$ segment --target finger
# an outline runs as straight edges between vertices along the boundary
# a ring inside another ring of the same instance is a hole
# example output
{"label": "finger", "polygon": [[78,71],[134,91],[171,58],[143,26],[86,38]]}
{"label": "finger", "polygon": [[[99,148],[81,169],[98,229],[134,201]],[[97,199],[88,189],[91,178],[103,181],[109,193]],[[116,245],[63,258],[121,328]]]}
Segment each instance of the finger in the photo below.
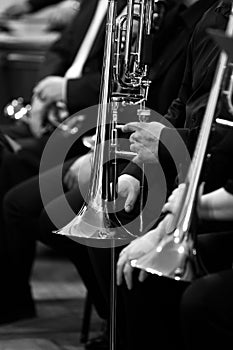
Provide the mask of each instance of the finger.
{"label": "finger", "polygon": [[72,174],[70,170],[68,170],[65,175],[64,180],[65,183],[68,189],[71,189],[72,185]]}
{"label": "finger", "polygon": [[137,130],[139,126],[138,124],[140,123],[136,122],[132,122],[130,123],[129,123],[123,126],[122,128],[122,132],[132,132]]}
{"label": "finger", "polygon": [[126,199],[125,204],[125,210],[126,212],[130,212],[133,208],[137,198],[137,192],[132,189],[131,188]]}
{"label": "finger", "polygon": [[34,87],[33,92],[35,94],[36,94],[40,93],[43,89],[43,84],[44,86],[43,82],[40,82]]}
{"label": "finger", "polygon": [[141,157],[142,156],[139,155],[135,156],[132,160],[132,162],[140,166],[142,165],[143,161],[142,162]]}
{"label": "finger", "polygon": [[63,182],[68,188],[67,183],[68,185],[69,172],[67,172],[64,177],[63,180]]}
{"label": "finger", "polygon": [[135,132],[131,134],[129,138],[129,142],[132,144],[136,141],[135,138]]}
{"label": "finger", "polygon": [[138,280],[141,282],[142,282],[148,277],[148,273],[146,272],[147,271],[141,270],[139,274],[139,276]]}
{"label": "finger", "polygon": [[123,271],[126,261],[127,263],[126,254],[122,255],[121,255],[118,260],[117,265],[117,272],[116,276],[117,280],[117,284],[118,286],[122,284],[122,281]]}
{"label": "finger", "polygon": [[49,87],[49,82],[46,78],[45,80],[43,80],[36,85],[33,90],[33,93],[37,95],[38,97],[39,95],[39,98],[43,99],[45,98],[47,93],[46,91]]}
{"label": "finger", "polygon": [[125,265],[128,260],[128,255],[127,250],[128,250],[126,246],[120,253],[119,258],[117,264],[117,283],[119,286],[122,282],[122,280],[123,270]]}
{"label": "finger", "polygon": [[72,182],[73,184],[72,177],[72,176],[70,172],[68,172],[66,176],[66,185],[68,189],[71,189],[72,187]]}
{"label": "finger", "polygon": [[139,153],[139,152],[141,148],[139,143],[135,141],[133,141],[130,146],[130,150],[135,153]]}
{"label": "finger", "polygon": [[37,137],[36,135],[37,138],[41,138],[45,133],[47,131],[46,127],[40,127],[36,132]]}
{"label": "finger", "polygon": [[74,177],[73,181],[72,188],[75,189],[79,188],[79,183],[76,177]]}
{"label": "finger", "polygon": [[75,178],[73,174],[71,172],[70,177],[70,181],[69,185],[70,187],[68,188],[73,189],[74,188],[75,180]]}
{"label": "finger", "polygon": [[35,128],[33,127],[32,126],[31,131],[34,136],[34,137],[38,139],[42,137],[43,133],[43,129],[39,128]]}
{"label": "finger", "polygon": [[136,131],[134,132],[130,135],[129,140],[130,143],[134,143],[139,142],[140,138],[141,140],[141,135]]}
{"label": "finger", "polygon": [[198,193],[198,197],[199,199],[202,195],[204,191],[205,182],[202,182],[199,187]]}
{"label": "finger", "polygon": [[37,91],[33,91],[33,97],[35,97],[41,101],[43,101],[43,103],[46,99],[46,92],[45,92],[42,90],[39,91],[38,89]]}
{"label": "finger", "polygon": [[128,289],[131,290],[132,288],[132,277],[133,269],[129,261],[128,260],[124,267],[124,270],[123,271],[126,284]]}
{"label": "finger", "polygon": [[49,97],[47,92],[46,89],[44,89],[40,91],[37,95],[40,100],[44,102],[49,99],[47,98]]}
{"label": "finger", "polygon": [[162,209],[162,213],[169,212],[171,212],[172,207],[171,203],[167,202],[163,207]]}
{"label": "finger", "polygon": [[168,202],[173,201],[174,197],[175,197],[174,194],[175,191],[173,191],[173,192],[168,198]]}

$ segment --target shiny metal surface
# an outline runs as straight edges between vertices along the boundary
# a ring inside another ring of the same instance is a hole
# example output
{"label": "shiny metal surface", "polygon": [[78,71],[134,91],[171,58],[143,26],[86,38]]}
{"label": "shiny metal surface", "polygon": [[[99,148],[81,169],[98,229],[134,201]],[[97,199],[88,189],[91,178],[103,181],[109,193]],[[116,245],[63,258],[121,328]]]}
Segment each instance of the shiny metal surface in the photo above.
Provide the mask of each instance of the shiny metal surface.
{"label": "shiny metal surface", "polygon": [[[70,116],[67,109],[66,104],[60,101],[55,104],[51,105],[47,113],[45,124],[44,132],[50,132],[57,128],[65,134],[76,134],[80,129],[85,119],[84,115],[77,113]],[[24,99],[20,97],[16,99],[13,99],[10,103],[5,106],[4,111],[4,115],[9,118],[18,122],[29,123],[31,112],[32,106],[29,104],[25,104]]]}
{"label": "shiny metal surface", "polygon": [[[130,157],[135,156],[135,153],[125,152],[119,149],[118,138],[119,123],[118,118],[118,113],[120,108],[125,106],[134,105],[138,106],[138,112],[139,120],[144,121],[148,119],[149,112],[145,107],[150,82],[148,79],[148,68],[147,64],[142,62],[141,52],[144,39],[151,34],[153,22],[153,18],[155,11],[159,10],[163,13],[164,6],[164,1],[140,0],[129,0],[127,4],[127,13],[117,17],[116,12],[117,0],[109,0],[105,42],[100,101],[98,108],[98,115],[93,160],[93,166],[88,199],[78,214],[69,224],[57,231],[58,233],[74,237],[98,239],[114,239],[118,240],[136,237],[135,233],[128,231],[119,221],[117,217],[115,219],[119,224],[117,228],[112,227],[109,211],[114,214],[116,212],[117,186],[117,157],[121,156]],[[111,190],[108,176],[109,168],[103,166],[111,160],[112,164],[111,171],[112,175]],[[106,142],[107,138],[108,126],[110,127],[110,142]],[[134,21],[136,21],[137,32],[133,34]],[[159,11],[156,18],[160,18],[160,13]],[[136,51],[134,50],[136,42]],[[103,179],[107,179],[104,183]]]}
{"label": "shiny metal surface", "polygon": [[[155,249],[137,260],[131,262],[132,266],[146,271],[150,273],[171,278],[178,280],[191,281],[201,275],[206,273],[205,269],[199,260],[195,247],[195,233],[192,227],[194,219],[198,189],[200,184],[200,177],[205,159],[209,137],[214,119],[218,100],[221,90],[228,59],[227,54],[222,51],[219,60],[209,97],[198,139],[193,157],[185,182],[185,190],[179,204],[177,213],[174,216],[172,227],[176,228],[170,233],[164,232],[164,237]],[[233,3],[231,4],[231,10],[226,31],[226,35],[233,37]],[[228,92],[231,97],[232,85]]]}

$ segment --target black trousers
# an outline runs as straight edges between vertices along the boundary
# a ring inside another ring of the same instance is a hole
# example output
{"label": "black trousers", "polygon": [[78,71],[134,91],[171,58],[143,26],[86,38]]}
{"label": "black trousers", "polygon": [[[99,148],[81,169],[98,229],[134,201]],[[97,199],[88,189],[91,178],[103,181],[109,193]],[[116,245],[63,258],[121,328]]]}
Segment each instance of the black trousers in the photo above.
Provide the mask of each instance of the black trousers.
{"label": "black trousers", "polygon": [[[3,207],[3,200],[7,192],[15,186],[38,174],[39,170],[41,157],[50,135],[48,134],[44,135],[39,140],[33,137],[27,125],[23,123],[14,123],[10,125],[1,125],[1,131],[17,141],[22,147],[22,149],[16,153],[11,152],[7,149],[3,149],[1,152],[0,175],[0,268],[2,276],[6,274],[5,269],[3,267],[7,258],[6,231],[4,228]],[[87,151],[87,149],[83,144],[81,140],[77,139],[72,148],[67,155],[67,159],[81,155]],[[61,134],[56,140],[59,144],[68,139]],[[26,196],[30,197],[30,193],[24,192],[27,194],[22,197],[26,201]],[[50,164],[48,162],[48,168],[50,168]]]}
{"label": "black trousers", "polygon": [[233,293],[233,271],[231,269],[208,275],[196,281],[187,288],[182,298],[180,310],[181,316],[182,336],[187,350],[192,349],[228,349],[232,347],[233,337],[233,301],[232,297]]}
{"label": "black trousers", "polygon": [[[205,332],[205,324],[213,331],[211,321],[206,323],[207,316],[204,315],[205,310],[203,306],[203,293],[208,298],[212,289],[213,296],[207,301],[207,308],[215,300],[223,301],[226,295],[225,309],[227,306],[228,300],[231,296],[232,287],[221,295],[221,288],[215,290],[211,287],[211,283],[206,291],[201,288],[205,285],[199,279],[193,283],[177,281],[154,275],[150,275],[143,283],[138,281],[138,271],[134,271],[134,288],[129,291],[124,284],[118,290],[118,324],[124,322],[122,334],[127,349],[140,349],[144,348],[165,349],[201,349],[201,336],[197,342],[193,341],[197,329],[201,335]],[[230,268],[232,261],[233,232],[219,232],[199,235],[197,248],[198,254],[202,259],[208,274],[204,281],[213,279],[209,274],[224,269]],[[182,328],[180,321],[180,305],[183,294],[182,309]],[[226,315],[232,315],[232,301]],[[208,346],[207,341],[206,346],[202,349],[210,349],[215,347]],[[217,311],[220,307],[215,305],[213,309]],[[183,339],[187,334],[186,345]],[[220,333],[220,324],[223,326],[223,322],[219,323],[219,335]],[[197,294],[195,284],[199,286]],[[203,313],[203,322],[198,323],[201,319]],[[223,308],[221,315],[225,314]],[[193,345],[186,346],[192,342]],[[201,309],[200,316],[198,310]]]}
{"label": "black trousers", "polygon": [[[138,271],[135,270],[133,276],[133,288],[129,291],[125,284],[117,288],[117,341],[119,345],[123,344],[125,349],[129,350],[147,348],[162,349],[186,349],[182,337],[182,330],[180,320],[180,304],[183,294],[190,284],[189,282],[176,281],[171,279],[154,275],[150,275],[143,283],[138,281]],[[231,267],[232,260],[233,232],[218,232],[198,235],[197,250],[203,264],[208,274],[226,269]],[[94,256],[96,271],[98,274],[98,279],[102,284],[102,289],[105,290],[104,295],[110,295],[109,283],[106,282],[110,279],[106,274],[106,270],[98,256]],[[106,265],[110,265],[110,251],[108,249],[105,254]],[[112,308],[108,297],[108,309]],[[116,261],[119,251],[117,249],[116,254]],[[195,328],[193,323],[193,329],[195,334]],[[189,314],[191,318],[191,311]]]}
{"label": "black trousers", "polygon": [[[36,242],[38,240],[50,247],[56,250],[73,262],[91,295],[93,302],[100,317],[104,318],[108,318],[108,312],[106,312],[106,301],[101,290],[98,288],[100,284],[96,277],[95,268],[92,263],[92,252],[96,248],[90,248],[84,244],[80,244],[64,236],[53,233],[57,228],[46,212],[52,210],[56,213],[60,220],[60,227],[64,226],[73,219],[75,214],[79,211],[83,203],[83,197],[78,189],[71,191],[65,191],[65,197],[73,211],[73,215],[69,216],[65,216],[63,208],[64,202],[64,197],[63,193],[59,194],[51,188],[53,185],[53,180],[56,175],[56,167],[42,175],[48,183],[50,188],[50,194],[48,194],[47,203],[42,202],[39,185],[39,177],[37,176],[21,183],[17,186],[11,189],[6,195],[3,202],[3,208],[8,256],[4,264],[8,269],[8,276],[10,276],[5,286],[7,295],[13,286],[17,285],[19,302],[30,283],[30,275],[35,256]],[[63,168],[69,167],[69,161]]]}

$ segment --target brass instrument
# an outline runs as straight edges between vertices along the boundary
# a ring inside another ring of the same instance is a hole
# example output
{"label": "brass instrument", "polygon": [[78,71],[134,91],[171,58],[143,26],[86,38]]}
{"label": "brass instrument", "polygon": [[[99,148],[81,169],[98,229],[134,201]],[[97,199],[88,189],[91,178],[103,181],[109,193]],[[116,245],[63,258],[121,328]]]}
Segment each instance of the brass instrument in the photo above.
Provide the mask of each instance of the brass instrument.
{"label": "brass instrument", "polygon": [[[116,317],[116,286],[115,263],[115,247],[126,243],[136,237],[135,233],[130,231],[120,223],[116,215],[117,207],[117,183],[118,157],[125,158],[136,156],[131,152],[121,150],[118,140],[118,136],[121,126],[118,119],[119,109],[129,106],[137,106],[137,113],[140,121],[146,121],[150,113],[145,107],[150,82],[148,78],[148,69],[149,57],[143,56],[143,43],[150,52],[151,35],[154,26],[157,31],[165,10],[166,0],[127,0],[127,13],[122,12],[117,18],[117,0],[108,0],[108,7],[103,64],[100,99],[98,110],[97,124],[93,154],[91,181],[87,200],[75,218],[64,227],[57,231],[58,234],[63,234],[76,241],[91,245],[111,247],[110,316],[110,350],[115,349]],[[119,224],[113,226],[112,215]]]}
{"label": "brass instrument", "polygon": [[[117,0],[109,0],[105,42],[100,102],[98,108],[98,114],[93,161],[91,184],[87,201],[78,214],[69,224],[57,231],[57,233],[67,235],[71,238],[114,239],[121,241],[121,239],[132,239],[137,236],[121,225],[118,218],[119,226],[116,228],[112,226],[109,211],[114,215],[116,211],[117,187],[117,157],[125,158],[136,156],[131,152],[120,150],[118,142],[118,132],[121,128],[118,119],[119,108],[127,106],[138,106],[137,113],[140,121],[146,121],[150,113],[145,107],[150,82],[148,78],[148,67],[147,60],[142,54],[142,46],[146,40],[149,44],[151,33],[155,24],[156,30],[166,7],[166,2],[162,0],[127,0],[127,13],[117,17],[116,13]],[[137,23],[137,32],[133,34],[133,29]],[[110,140],[106,142],[108,138],[108,126],[110,130]],[[110,170],[112,175],[110,179]]]}
{"label": "brass instrument", "polygon": [[[47,114],[45,118],[44,133],[51,132],[57,127],[63,133],[68,135],[70,134],[75,135],[80,129],[84,120],[85,120],[85,116],[79,113],[75,113],[71,117],[64,102],[60,101],[51,105],[48,110]],[[19,97],[13,100],[5,106],[4,111],[4,115],[9,118],[17,122],[23,122],[27,124],[29,122],[31,110],[31,105],[25,103],[23,97]]]}
{"label": "brass instrument", "polygon": [[[228,56],[223,50],[220,55],[218,66],[215,75],[209,97],[201,128],[193,157],[185,182],[185,189],[182,197],[179,203],[179,208],[174,218],[172,225],[175,229],[171,233],[165,232],[164,236],[155,249],[137,260],[132,260],[131,263],[132,266],[146,271],[150,273],[171,278],[176,280],[191,281],[206,272],[199,259],[195,246],[195,237],[192,228],[197,195],[200,182],[200,177],[207,149],[207,146],[214,118],[218,100],[220,94],[225,73],[228,66]],[[231,5],[231,11],[226,31],[226,36],[233,37],[233,2]],[[223,96],[225,96],[226,100],[230,101],[229,108],[230,114],[232,111],[232,106],[231,102],[232,94],[232,74],[231,76],[231,84],[223,92]]]}
{"label": "brass instrument", "polygon": [[[122,13],[117,18],[117,0],[108,0],[108,7],[102,76],[100,101],[98,107],[97,127],[95,137],[95,144],[93,152],[92,171],[88,198],[76,217],[64,227],[57,231],[58,234],[63,234],[76,241],[91,245],[112,247],[111,251],[110,312],[110,350],[115,349],[116,336],[116,286],[115,263],[115,247],[126,243],[135,238],[136,234],[122,225],[115,214],[117,210],[117,183],[118,157],[125,158],[136,156],[131,152],[121,150],[118,140],[119,131],[121,127],[118,119],[119,109],[129,106],[137,106],[137,113],[140,121],[146,121],[150,113],[145,107],[150,82],[148,78],[148,64],[150,59],[143,56],[143,44],[147,45],[147,51],[150,51],[150,39],[153,26],[157,30],[165,11],[166,5],[166,0],[127,0],[127,14]],[[118,223],[117,227],[112,222],[112,214]]]}

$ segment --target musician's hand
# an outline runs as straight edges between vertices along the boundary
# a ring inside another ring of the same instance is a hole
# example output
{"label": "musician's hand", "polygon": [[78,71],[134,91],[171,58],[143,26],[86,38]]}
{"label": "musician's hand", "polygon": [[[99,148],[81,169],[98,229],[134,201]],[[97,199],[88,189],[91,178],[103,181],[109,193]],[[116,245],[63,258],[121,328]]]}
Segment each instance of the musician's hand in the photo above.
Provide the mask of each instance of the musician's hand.
{"label": "musician's hand", "polygon": [[[133,241],[125,248],[121,251],[117,264],[117,285],[121,285],[124,276],[128,289],[132,289],[132,278],[133,268],[130,264],[131,260],[137,259],[143,256],[149,252],[156,247],[162,236],[163,232],[161,226],[159,226],[155,229],[150,231],[142,237],[138,238]],[[146,275],[144,271],[141,271],[139,275],[139,281],[143,281]]]}
{"label": "musician's hand", "polygon": [[147,163],[158,163],[158,152],[159,140],[162,129],[165,127],[163,124],[156,122],[145,123],[143,122],[132,122],[123,126],[122,131],[125,132],[133,132],[129,139],[131,144],[130,149],[132,152],[136,152],[138,154],[133,160],[136,164]]}
{"label": "musician's hand", "polygon": [[93,153],[89,151],[89,153],[79,158],[74,162],[66,173],[63,181],[69,190],[77,188],[82,186],[82,190],[84,190],[84,185],[86,190],[88,188],[91,174],[91,169]]}
{"label": "musician's hand", "polygon": [[130,212],[133,208],[139,194],[140,188],[140,181],[132,176],[127,174],[122,174],[118,179],[118,193],[121,197],[126,198],[124,208],[126,212]]}
{"label": "musician's hand", "polygon": [[62,1],[58,6],[57,4],[55,11],[52,12],[50,17],[49,18],[48,23],[47,30],[60,30],[64,28],[70,23],[74,16],[76,16],[79,10],[80,6],[80,5],[79,1],[75,0],[65,0],[67,1]]}
{"label": "musician's hand", "polygon": [[168,200],[163,207],[162,210],[163,213],[168,212],[174,214],[175,214],[180,206],[183,196],[185,189],[185,185],[186,184],[182,183],[175,189],[169,197]]}
{"label": "musician's hand", "polygon": [[46,102],[47,104],[51,104],[58,101],[63,101],[65,98],[65,90],[66,80],[64,77],[54,76],[48,76],[42,80],[34,87],[33,91],[34,95],[38,97],[42,100]]}
{"label": "musician's hand", "polygon": [[4,16],[8,17],[9,19],[12,18],[18,18],[22,16],[31,12],[32,10],[32,8],[29,2],[27,1],[23,1],[25,2],[22,2],[11,5],[4,10],[2,14]]}
{"label": "musician's hand", "polygon": [[28,121],[29,126],[32,133],[36,138],[40,138],[43,134],[45,130],[44,126],[43,128],[43,123],[47,110],[48,107],[46,103],[35,97],[34,97],[31,104],[32,109],[31,107],[30,117]]}

